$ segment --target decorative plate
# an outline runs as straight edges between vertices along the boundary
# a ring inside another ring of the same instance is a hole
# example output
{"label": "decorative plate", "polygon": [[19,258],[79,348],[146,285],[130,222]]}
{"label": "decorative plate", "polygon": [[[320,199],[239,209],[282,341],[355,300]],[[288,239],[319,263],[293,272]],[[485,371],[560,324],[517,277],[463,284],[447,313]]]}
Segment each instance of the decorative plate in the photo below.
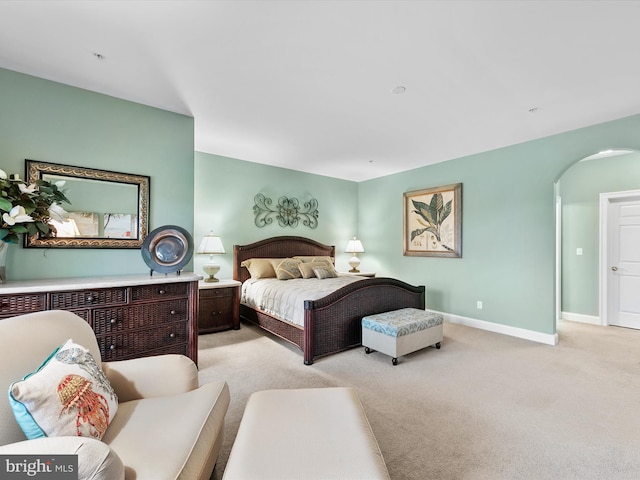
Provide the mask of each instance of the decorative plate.
{"label": "decorative plate", "polygon": [[178,226],[170,225],[159,227],[148,234],[143,243],[141,250],[144,261],[150,268],[152,272],[166,273],[179,272],[190,260],[193,254],[193,240],[190,234],[184,229]]}

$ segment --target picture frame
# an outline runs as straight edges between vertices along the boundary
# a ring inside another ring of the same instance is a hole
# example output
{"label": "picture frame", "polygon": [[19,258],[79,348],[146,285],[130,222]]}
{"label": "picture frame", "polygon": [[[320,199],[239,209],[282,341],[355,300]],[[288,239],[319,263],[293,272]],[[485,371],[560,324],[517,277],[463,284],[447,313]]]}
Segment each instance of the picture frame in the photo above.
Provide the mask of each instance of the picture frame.
{"label": "picture frame", "polygon": [[421,256],[462,258],[462,183],[448,185],[407,192],[403,196],[404,223],[403,221],[404,251],[404,256]]}

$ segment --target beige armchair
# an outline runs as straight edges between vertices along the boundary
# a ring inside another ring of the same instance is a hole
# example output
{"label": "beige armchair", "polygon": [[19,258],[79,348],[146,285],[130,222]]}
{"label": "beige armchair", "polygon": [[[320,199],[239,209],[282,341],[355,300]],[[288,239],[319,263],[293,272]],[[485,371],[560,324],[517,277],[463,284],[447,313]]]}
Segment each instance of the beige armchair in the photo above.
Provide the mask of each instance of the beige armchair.
{"label": "beige armchair", "polygon": [[[114,362],[101,363],[99,350],[93,330],[83,319],[68,311],[46,311],[0,320],[0,390],[0,454],[78,454],[80,479],[145,480],[180,479],[185,480],[210,479],[223,440],[224,420],[230,400],[228,385],[223,381],[199,385],[197,367],[189,358],[179,355],[164,355]],[[11,383],[36,370],[55,348],[61,345],[69,338],[88,349],[109,380],[118,397],[118,410],[101,441],[85,437],[51,437],[27,440],[12,412],[7,393]]]}

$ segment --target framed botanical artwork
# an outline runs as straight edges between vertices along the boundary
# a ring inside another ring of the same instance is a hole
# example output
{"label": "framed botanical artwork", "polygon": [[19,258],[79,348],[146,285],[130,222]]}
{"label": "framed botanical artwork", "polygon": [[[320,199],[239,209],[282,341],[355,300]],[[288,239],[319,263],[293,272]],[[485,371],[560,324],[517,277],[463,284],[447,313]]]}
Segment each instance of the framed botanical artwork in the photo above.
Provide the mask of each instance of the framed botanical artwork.
{"label": "framed botanical artwork", "polygon": [[461,236],[462,214],[462,183],[448,185],[404,193],[404,256],[426,256],[458,258],[462,256],[462,240]]}

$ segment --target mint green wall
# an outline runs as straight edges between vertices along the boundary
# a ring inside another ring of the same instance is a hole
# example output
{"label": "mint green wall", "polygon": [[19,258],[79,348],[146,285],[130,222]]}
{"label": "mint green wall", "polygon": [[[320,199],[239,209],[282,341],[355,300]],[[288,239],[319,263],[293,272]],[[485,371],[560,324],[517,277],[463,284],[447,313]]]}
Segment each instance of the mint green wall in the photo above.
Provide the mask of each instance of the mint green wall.
{"label": "mint green wall", "polygon": [[[355,183],[196,152],[194,162],[192,118],[125,101],[25,75],[0,69],[0,167],[9,173],[24,173],[24,158],[147,175],[151,176],[151,229],[168,224],[179,224],[194,234],[195,244],[211,229],[222,236],[227,253],[220,258],[220,277],[230,278],[233,243],[245,243],[275,235],[302,235],[338,246],[337,268],[346,270],[348,255],[341,251],[352,234],[361,238],[365,247],[361,269],[427,286],[427,302],[430,309],[545,333],[555,333],[554,296],[555,229],[554,210],[554,184],[573,163],[596,152],[611,148],[640,149],[640,119],[639,115],[364,182]],[[453,259],[402,256],[402,196],[404,192],[459,182],[463,183],[463,258]],[[138,250],[25,249],[14,244],[7,264],[9,280],[148,272]],[[318,198],[320,215],[318,229],[254,226],[253,198],[258,192],[274,199],[281,195]],[[196,254],[192,263],[197,273],[206,259]],[[476,300],[484,301],[484,310],[476,310]]]}
{"label": "mint green wall", "polygon": [[[194,126],[192,118],[6,70],[0,69],[0,167],[8,173],[24,174],[24,160],[29,159],[137,174],[151,176],[150,229],[169,224],[177,224],[193,232]],[[73,276],[75,277],[149,272],[139,250],[81,249],[25,249],[20,245],[12,245],[7,263],[8,280],[16,280]]]}
{"label": "mint green wall", "polygon": [[[359,230],[367,248],[367,259],[375,270],[411,283],[427,285],[427,307],[453,314],[549,334],[555,333],[555,215],[554,184],[571,164],[591,154],[610,148],[638,149],[640,145],[640,115],[437,164],[365,182],[358,184]],[[403,256],[402,215],[403,192],[463,182],[463,257],[459,259]],[[482,300],[484,308],[480,311],[476,307],[477,300]]]}
{"label": "mint green wall", "polygon": [[[632,153],[624,155],[576,163],[565,172],[558,183],[558,192],[562,199],[562,311],[595,316],[599,314],[599,193],[605,193],[640,189],[640,153]],[[576,253],[576,248],[582,248],[583,254],[579,257]]]}
{"label": "mint green wall", "polygon": [[[195,232],[196,248],[203,235],[212,230],[222,239],[226,254],[215,256],[215,261],[222,266],[217,278],[232,278],[233,245],[249,243],[273,236],[288,235],[308,237],[323,243],[336,246],[336,267],[341,270],[348,269],[348,255],[343,252],[348,240],[359,233],[357,229],[357,183],[224,157],[196,152],[195,157]],[[301,224],[296,227],[280,227],[275,219],[272,224],[259,229],[254,223],[255,217],[253,213],[254,197],[258,192],[272,199],[275,204],[280,196],[295,197],[302,202],[312,197],[318,200],[318,225],[315,230]],[[209,260],[209,255],[196,255],[194,272],[202,274],[201,266]],[[366,265],[366,252],[362,257],[362,268]]]}

